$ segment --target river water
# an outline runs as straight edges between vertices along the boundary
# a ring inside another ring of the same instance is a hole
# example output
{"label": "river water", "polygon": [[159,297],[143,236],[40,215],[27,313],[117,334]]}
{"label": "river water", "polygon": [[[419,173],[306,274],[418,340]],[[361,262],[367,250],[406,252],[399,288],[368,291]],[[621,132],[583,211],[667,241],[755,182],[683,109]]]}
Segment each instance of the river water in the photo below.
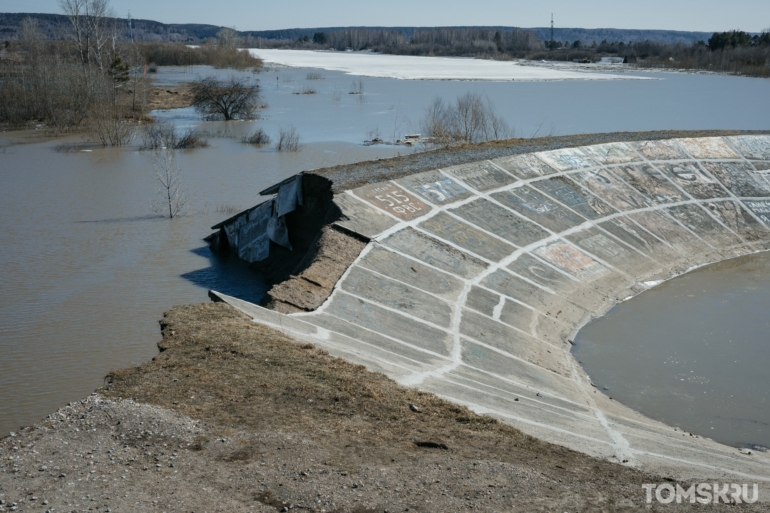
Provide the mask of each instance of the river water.
{"label": "river water", "polygon": [[576,338],[573,353],[600,389],[613,398],[649,416],[698,435],[731,445],[770,447],[770,315],[770,253],[765,252],[722,262],[696,270],[664,283],[612,308],[607,314],[583,327]]}
{"label": "river water", "polygon": [[[302,170],[404,154],[415,149],[398,146],[361,146],[362,141],[376,134],[388,141],[419,130],[420,115],[436,95],[449,100],[471,89],[486,95],[520,136],[662,129],[770,129],[770,91],[769,80],[666,73],[640,74],[657,80],[627,81],[498,82],[407,80],[363,77],[364,96],[348,94],[355,78],[338,71],[276,67],[250,78],[259,79],[267,105],[256,122],[202,122],[191,109],[156,113],[183,127],[195,127],[210,137],[210,148],[176,152],[189,197],[189,215],[171,220],[156,217],[149,206],[158,193],[153,176],[151,155],[135,146],[118,149],[81,146],[73,154],[54,151],[61,143],[83,144],[81,137],[52,141],[40,131],[0,133],[0,270],[0,434],[34,422],[68,401],[76,400],[98,387],[109,370],[137,364],[155,355],[162,312],[175,305],[207,301],[206,291],[211,288],[255,302],[265,293],[265,286],[239,262],[213,257],[202,240],[211,225],[228,217],[233,209],[243,209],[261,201],[257,192]],[[269,147],[257,148],[241,144],[238,139],[261,126],[274,138],[280,128],[295,126],[304,144],[299,153],[277,153]],[[171,84],[211,73],[226,77],[230,72],[199,68],[161,69],[156,81]],[[307,80],[308,73],[320,73],[323,79]],[[315,94],[293,94],[313,87]]]}

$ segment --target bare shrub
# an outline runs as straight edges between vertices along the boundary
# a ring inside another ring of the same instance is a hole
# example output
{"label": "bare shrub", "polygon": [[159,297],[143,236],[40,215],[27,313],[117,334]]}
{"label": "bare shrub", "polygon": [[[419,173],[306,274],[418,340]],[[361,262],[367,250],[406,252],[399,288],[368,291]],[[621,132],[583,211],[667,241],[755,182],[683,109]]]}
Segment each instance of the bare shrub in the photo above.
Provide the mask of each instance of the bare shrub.
{"label": "bare shrub", "polygon": [[209,143],[199,132],[193,129],[189,129],[180,136],[177,133],[173,123],[166,120],[157,120],[146,125],[142,132],[142,137],[143,141],[141,149],[145,150],[176,149],[190,149],[208,147]]}
{"label": "bare shrub", "polygon": [[306,86],[301,89],[297,91],[293,92],[293,94],[300,95],[307,95],[316,94],[317,90],[315,88],[308,86]]}
{"label": "bare shrub", "polygon": [[177,139],[175,128],[172,122],[165,120],[156,120],[154,122],[146,124],[142,130],[142,144],[141,149],[150,149],[155,150],[167,148],[171,149],[176,147]]}
{"label": "bare shrub", "polygon": [[118,147],[127,145],[132,140],[135,126],[123,118],[116,110],[109,107],[99,106],[89,118],[89,134],[91,139],[99,143],[103,146],[113,146]]}
{"label": "bare shrub", "polygon": [[511,137],[512,131],[503,118],[497,115],[491,101],[476,92],[467,92],[457,98],[454,104],[447,104],[440,98],[436,98],[426,111],[421,124],[421,128],[425,136],[440,144],[475,143]]}
{"label": "bare shrub", "polygon": [[152,203],[153,210],[159,215],[165,217],[172,218],[184,215],[187,203],[187,195],[183,184],[181,170],[175,163],[173,151],[169,150],[161,150],[155,154],[154,161],[154,166],[155,177],[159,185],[158,194],[160,199]]}
{"label": "bare shrub", "polygon": [[364,94],[364,84],[362,79],[358,79],[357,81],[353,81],[350,89],[349,94],[362,95]]}
{"label": "bare shrub", "polygon": [[197,131],[193,129],[188,129],[178,139],[174,149],[187,149],[204,148],[209,146],[209,142]]}
{"label": "bare shrub", "polygon": [[324,75],[317,73],[311,72],[306,75],[306,79],[309,80],[321,80],[325,79]]}
{"label": "bare shrub", "polygon": [[191,90],[193,97],[192,103],[196,110],[207,119],[222,119],[226,121],[236,119],[252,119],[260,103],[259,87],[256,82],[252,82],[246,78],[240,78],[233,76],[226,80],[219,80],[214,76],[208,76],[193,82],[191,86]]}
{"label": "bare shrub", "polygon": [[246,144],[259,145],[270,144],[270,138],[263,128],[259,127],[252,135],[243,138],[242,142]]}
{"label": "bare shrub", "polygon": [[153,72],[157,71],[157,66],[176,66],[209,65],[218,68],[251,69],[256,70],[262,67],[263,63],[259,58],[255,57],[248,52],[231,46],[227,47],[210,45],[203,45],[193,48],[181,43],[168,43],[155,42],[151,43],[139,43],[138,45],[145,62],[153,63],[155,70],[147,70]]}
{"label": "bare shrub", "polygon": [[281,129],[279,133],[279,137],[275,147],[278,152],[295,152],[300,150],[300,138],[294,126],[290,125],[288,129]]}
{"label": "bare shrub", "polygon": [[332,93],[332,100],[336,102],[340,101],[342,97],[342,92],[341,90],[336,84]]}

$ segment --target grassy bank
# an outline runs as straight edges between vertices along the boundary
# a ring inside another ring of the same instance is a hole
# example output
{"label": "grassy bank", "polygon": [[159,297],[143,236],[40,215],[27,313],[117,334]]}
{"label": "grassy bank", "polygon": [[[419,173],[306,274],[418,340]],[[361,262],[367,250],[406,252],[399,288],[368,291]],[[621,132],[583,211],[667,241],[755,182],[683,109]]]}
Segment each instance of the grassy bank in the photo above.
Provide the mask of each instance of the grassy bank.
{"label": "grassy bank", "polygon": [[205,45],[192,47],[179,43],[139,43],[138,47],[145,62],[151,66],[176,66],[207,65],[219,68],[248,69],[258,70],[263,64],[261,60],[253,56],[247,51],[243,51],[236,48],[229,48],[212,45]]}

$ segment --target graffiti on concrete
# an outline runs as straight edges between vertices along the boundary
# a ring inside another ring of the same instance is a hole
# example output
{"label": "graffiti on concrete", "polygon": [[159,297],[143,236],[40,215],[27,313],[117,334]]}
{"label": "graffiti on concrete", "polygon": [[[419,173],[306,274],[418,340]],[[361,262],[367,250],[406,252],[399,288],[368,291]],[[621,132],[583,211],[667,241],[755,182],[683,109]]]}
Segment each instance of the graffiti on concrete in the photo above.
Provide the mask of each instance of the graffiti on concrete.
{"label": "graffiti on concrete", "polygon": [[[701,438],[686,437],[599,394],[570,353],[570,335],[591,317],[602,314],[620,301],[693,267],[770,248],[770,185],[763,171],[770,169],[770,137],[761,136],[619,143],[514,156],[417,174],[340,193],[335,200],[344,216],[336,223],[366,237],[374,237],[318,311],[287,316],[230,298],[225,299],[257,320],[412,386],[489,413],[534,436],[600,457],[650,470],[650,462],[688,474],[695,467],[728,474],[735,471],[770,477],[765,461],[749,458],[736,459],[736,451]],[[265,256],[267,224],[274,218],[272,203],[266,203],[223,223],[223,230],[245,260]]]}

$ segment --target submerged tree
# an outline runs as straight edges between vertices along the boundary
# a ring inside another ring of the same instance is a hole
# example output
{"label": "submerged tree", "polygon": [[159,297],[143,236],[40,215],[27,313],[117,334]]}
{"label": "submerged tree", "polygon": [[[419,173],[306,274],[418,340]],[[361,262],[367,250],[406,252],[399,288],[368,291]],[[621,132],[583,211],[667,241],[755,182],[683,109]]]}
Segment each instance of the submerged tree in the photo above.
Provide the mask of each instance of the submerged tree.
{"label": "submerged tree", "polygon": [[154,211],[158,214],[165,217],[172,218],[184,215],[187,202],[187,195],[182,180],[181,169],[175,164],[173,151],[167,150],[163,150],[156,153],[154,159],[154,165],[155,177],[159,185],[158,193],[161,198],[159,202],[153,202],[152,206]]}
{"label": "submerged tree", "polygon": [[192,83],[191,90],[193,97],[193,105],[198,112],[208,119],[223,119],[227,121],[235,119],[247,119],[252,118],[259,104],[259,85],[246,78],[240,78],[233,76],[226,80],[218,80],[214,75],[200,79]]}

